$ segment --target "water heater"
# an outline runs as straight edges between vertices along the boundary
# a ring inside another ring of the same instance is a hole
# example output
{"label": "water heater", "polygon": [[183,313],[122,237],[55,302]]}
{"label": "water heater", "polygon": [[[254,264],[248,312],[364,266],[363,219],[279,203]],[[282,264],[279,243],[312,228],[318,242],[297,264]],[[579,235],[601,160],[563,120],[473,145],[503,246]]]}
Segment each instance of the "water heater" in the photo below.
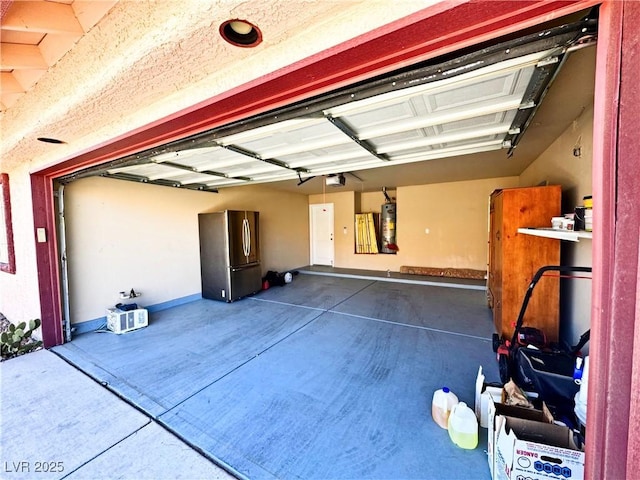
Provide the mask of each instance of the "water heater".
{"label": "water heater", "polygon": [[381,244],[381,253],[395,254],[397,250],[396,241],[396,204],[387,202],[381,206],[380,232]]}

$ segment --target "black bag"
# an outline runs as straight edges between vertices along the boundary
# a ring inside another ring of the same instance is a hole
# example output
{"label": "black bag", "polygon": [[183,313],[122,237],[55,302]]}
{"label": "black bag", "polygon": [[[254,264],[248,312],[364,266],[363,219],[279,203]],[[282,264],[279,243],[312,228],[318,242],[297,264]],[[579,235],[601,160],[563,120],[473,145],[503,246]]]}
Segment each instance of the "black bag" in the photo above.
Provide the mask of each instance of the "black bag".
{"label": "black bag", "polygon": [[579,388],[573,379],[576,356],[565,352],[548,352],[527,348],[518,348],[516,352],[515,364],[516,382],[521,388],[537,392],[541,399],[550,404],[554,405],[559,403],[572,402]]}
{"label": "black bag", "polygon": [[574,374],[576,366],[576,359],[581,355],[580,351],[590,339],[590,330],[587,330],[580,338],[578,343],[568,351],[544,351],[521,347],[516,350],[514,361],[515,365],[516,383],[524,388],[537,392],[542,400],[550,404],[567,403],[572,403],[580,387],[574,380]]}
{"label": "black bag", "polygon": [[269,282],[269,286],[284,286],[286,282],[285,281],[285,273],[280,273],[276,271],[268,271],[266,275],[262,280]]}

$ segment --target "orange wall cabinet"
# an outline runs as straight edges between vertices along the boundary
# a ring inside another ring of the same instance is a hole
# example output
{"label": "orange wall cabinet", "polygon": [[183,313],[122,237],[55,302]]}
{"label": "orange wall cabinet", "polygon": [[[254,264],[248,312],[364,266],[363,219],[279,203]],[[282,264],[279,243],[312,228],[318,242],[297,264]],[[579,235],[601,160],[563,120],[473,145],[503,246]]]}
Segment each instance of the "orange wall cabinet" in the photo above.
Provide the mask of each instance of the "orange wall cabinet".
{"label": "orange wall cabinet", "polygon": [[[489,263],[487,293],[489,306],[493,309],[493,318],[496,332],[506,339],[511,339],[524,296],[532,278],[539,268],[546,265],[560,265],[560,244],[558,240],[527,235],[518,232],[518,228],[533,227],[550,227],[552,217],[561,215],[561,186],[544,186],[544,187],[512,188],[493,191],[490,197]],[[547,337],[548,341],[557,342],[559,334],[559,278],[543,277],[536,286],[526,311],[523,325],[541,329]]]}

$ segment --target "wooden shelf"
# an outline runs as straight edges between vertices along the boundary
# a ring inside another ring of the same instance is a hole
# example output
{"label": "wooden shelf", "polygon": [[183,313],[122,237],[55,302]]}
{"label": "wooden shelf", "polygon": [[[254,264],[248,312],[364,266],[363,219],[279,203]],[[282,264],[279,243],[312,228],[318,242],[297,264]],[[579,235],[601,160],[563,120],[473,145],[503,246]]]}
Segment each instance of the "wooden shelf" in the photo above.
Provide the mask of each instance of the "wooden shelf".
{"label": "wooden shelf", "polygon": [[518,233],[548,238],[577,242],[581,239],[592,239],[592,232],[580,231],[571,231],[548,228],[518,228]]}

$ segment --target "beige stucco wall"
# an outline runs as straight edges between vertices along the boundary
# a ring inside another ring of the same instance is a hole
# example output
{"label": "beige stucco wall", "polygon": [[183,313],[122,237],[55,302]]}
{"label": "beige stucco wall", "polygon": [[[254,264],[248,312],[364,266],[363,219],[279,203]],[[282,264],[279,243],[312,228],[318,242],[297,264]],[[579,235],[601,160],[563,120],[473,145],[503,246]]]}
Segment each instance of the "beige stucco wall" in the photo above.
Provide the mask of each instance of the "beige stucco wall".
{"label": "beige stucco wall", "polygon": [[[381,190],[374,192],[368,192],[356,193],[356,208],[359,213],[373,212],[380,213],[382,204],[385,204],[385,197]],[[388,189],[387,194],[392,200],[396,200],[397,193],[395,189],[394,190]]]}
{"label": "beige stucco wall", "polygon": [[[531,186],[547,180],[551,184],[562,185],[563,195],[562,206],[565,213],[571,213],[575,206],[582,205],[584,196],[591,195],[592,182],[593,106],[591,105],[583,112],[561,136],[556,139],[552,145],[520,175],[520,186]],[[590,328],[591,286],[590,280],[566,280],[561,283],[561,338],[574,346],[583,332]],[[561,242],[561,261],[563,265],[592,266],[592,240],[582,240],[578,242]],[[573,152],[575,147],[580,147],[581,156],[576,157]]]}
{"label": "beige stucco wall", "polygon": [[16,274],[0,272],[0,310],[13,324],[41,317],[38,288],[37,266],[35,256],[35,239],[33,221],[31,194],[31,186],[29,181],[28,164],[22,164],[8,172],[2,168],[2,162],[0,158],[0,172],[9,174],[9,183],[11,202],[11,210],[16,268]]}
{"label": "beige stucco wall", "polygon": [[262,187],[243,187],[223,190],[218,194],[183,190],[101,178],[91,178],[69,184],[65,189],[68,262],[69,266],[71,322],[76,323],[103,317],[106,308],[119,302],[118,292],[134,289],[143,293],[137,300],[140,305],[149,306],[201,293],[197,214],[229,209],[255,210],[260,212],[260,234],[263,272],[269,269],[281,271],[304,265],[308,262],[308,206],[306,196],[278,191]]}
{"label": "beige stucco wall", "polygon": [[[520,186],[527,186],[536,185],[546,180],[551,184],[560,184],[563,188],[563,211],[572,212],[574,207],[581,204],[584,196],[591,195],[592,177],[593,135],[593,106],[589,106],[555,142],[520,175]],[[580,147],[581,156],[576,157],[573,152],[575,147]]]}
{"label": "beige stucco wall", "polygon": [[400,249],[397,254],[364,255],[354,253],[354,215],[357,204],[362,211],[378,211],[385,198],[381,192],[358,194],[351,192],[331,193],[309,196],[309,204],[334,203],[335,267],[399,271],[401,266],[468,268],[485,270],[487,264],[488,196],[494,189],[518,186],[518,177],[499,178],[404,187],[398,187],[394,194],[397,204],[397,243]]}

